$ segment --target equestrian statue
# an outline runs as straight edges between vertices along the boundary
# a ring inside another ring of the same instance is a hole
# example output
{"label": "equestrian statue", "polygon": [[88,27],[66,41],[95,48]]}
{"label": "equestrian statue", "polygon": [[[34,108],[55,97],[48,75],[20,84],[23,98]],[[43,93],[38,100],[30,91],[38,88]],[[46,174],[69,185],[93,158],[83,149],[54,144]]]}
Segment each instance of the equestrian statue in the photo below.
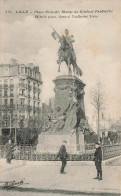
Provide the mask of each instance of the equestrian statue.
{"label": "equestrian statue", "polygon": [[59,73],[60,71],[60,67],[62,62],[64,61],[66,64],[68,68],[68,74],[71,75],[72,75],[71,64],[73,67],[73,73],[79,76],[83,75],[82,74],[82,71],[78,66],[76,62],[76,56],[73,46],[73,42],[75,42],[73,38],[73,35],[69,35],[69,30],[67,29],[65,29],[65,35],[60,36],[52,26],[51,26],[53,30],[52,35],[52,36],[55,40],[58,39],[60,44],[60,47],[58,51],[58,58],[57,63],[59,64],[58,71]]}

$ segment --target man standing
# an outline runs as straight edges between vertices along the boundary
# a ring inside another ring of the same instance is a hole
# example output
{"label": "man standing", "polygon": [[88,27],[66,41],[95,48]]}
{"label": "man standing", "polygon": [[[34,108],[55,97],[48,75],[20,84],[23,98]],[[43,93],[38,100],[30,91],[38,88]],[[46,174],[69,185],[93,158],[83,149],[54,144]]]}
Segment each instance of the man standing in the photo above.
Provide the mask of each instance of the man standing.
{"label": "man standing", "polygon": [[9,139],[7,144],[6,145],[6,152],[7,150],[6,155],[6,159],[7,163],[9,163],[10,165],[11,161],[13,152],[12,153],[14,146],[15,148],[16,144],[14,145],[11,144],[11,139]]}
{"label": "man standing", "polygon": [[93,179],[103,180],[102,179],[102,151],[100,146],[99,143],[95,143],[95,146],[96,150],[94,154],[94,159],[93,160],[95,161],[95,165],[97,170],[97,177]]}
{"label": "man standing", "polygon": [[62,167],[61,165],[60,173],[63,174],[65,173],[64,170],[67,163],[66,159],[68,156],[67,152],[66,151],[66,146],[67,142],[68,141],[64,140],[62,146],[61,145],[58,155],[57,153],[57,158],[60,158],[62,162]]}

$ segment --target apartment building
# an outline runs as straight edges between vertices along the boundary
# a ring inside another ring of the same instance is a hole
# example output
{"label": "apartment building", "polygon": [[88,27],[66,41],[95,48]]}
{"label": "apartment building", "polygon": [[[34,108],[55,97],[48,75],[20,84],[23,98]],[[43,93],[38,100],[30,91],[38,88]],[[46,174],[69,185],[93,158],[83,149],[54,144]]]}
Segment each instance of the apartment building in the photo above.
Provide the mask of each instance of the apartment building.
{"label": "apartment building", "polygon": [[9,133],[11,127],[14,128],[15,126],[19,128],[20,124],[20,121],[23,120],[24,122],[24,127],[28,127],[28,121],[31,119],[38,119],[38,121],[40,117],[41,99],[42,81],[41,74],[39,71],[39,66],[34,66],[33,62],[26,65],[24,64],[18,64],[16,60],[12,59],[10,64],[0,64],[0,125],[3,135],[4,133],[8,134],[8,131]]}

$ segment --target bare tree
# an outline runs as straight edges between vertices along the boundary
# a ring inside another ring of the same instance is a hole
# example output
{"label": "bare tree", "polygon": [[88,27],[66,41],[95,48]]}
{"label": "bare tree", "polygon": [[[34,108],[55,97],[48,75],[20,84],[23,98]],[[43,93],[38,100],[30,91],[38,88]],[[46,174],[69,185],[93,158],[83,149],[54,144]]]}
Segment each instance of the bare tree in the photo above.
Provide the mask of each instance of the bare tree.
{"label": "bare tree", "polygon": [[98,140],[99,142],[100,136],[100,115],[103,104],[103,98],[102,87],[100,82],[98,82],[97,85],[97,87],[91,91],[91,99],[92,99],[91,103],[95,108],[97,112],[97,126]]}

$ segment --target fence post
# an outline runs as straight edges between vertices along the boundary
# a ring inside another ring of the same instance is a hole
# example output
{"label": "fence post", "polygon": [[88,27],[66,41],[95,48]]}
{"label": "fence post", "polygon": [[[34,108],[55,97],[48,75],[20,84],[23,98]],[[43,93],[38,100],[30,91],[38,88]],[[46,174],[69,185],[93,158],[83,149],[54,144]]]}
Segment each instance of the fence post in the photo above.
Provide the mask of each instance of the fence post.
{"label": "fence post", "polygon": [[84,149],[85,157],[85,162],[86,160],[86,140],[84,143],[84,148],[85,150]]}
{"label": "fence post", "polygon": [[104,157],[104,143],[102,146],[102,162],[105,158]]}

